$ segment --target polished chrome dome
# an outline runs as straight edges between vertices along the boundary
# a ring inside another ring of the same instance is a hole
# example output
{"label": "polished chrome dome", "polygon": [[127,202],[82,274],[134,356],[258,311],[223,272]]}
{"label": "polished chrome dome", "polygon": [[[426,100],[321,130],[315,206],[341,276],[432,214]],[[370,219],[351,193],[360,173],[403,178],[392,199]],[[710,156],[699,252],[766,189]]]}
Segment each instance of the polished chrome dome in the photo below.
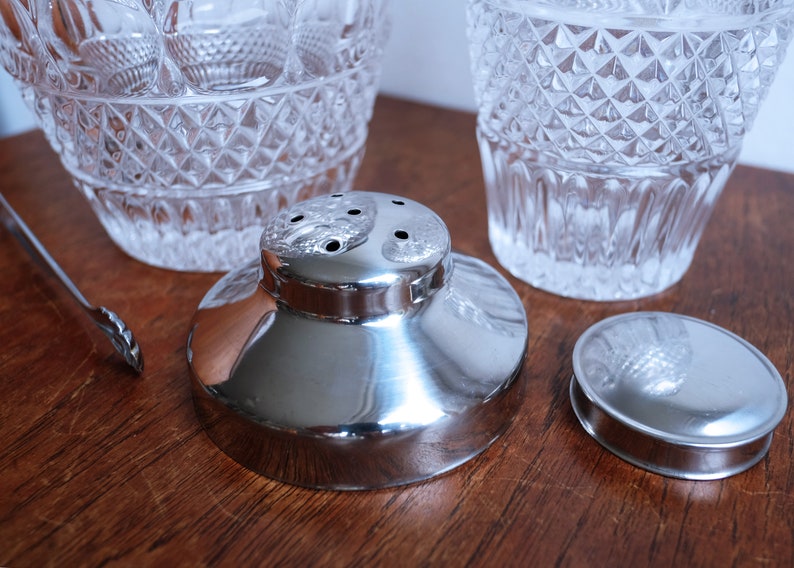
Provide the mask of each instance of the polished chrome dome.
{"label": "polished chrome dome", "polygon": [[379,193],[355,192],[318,197],[289,207],[269,223],[261,236],[261,258],[226,275],[208,292],[195,315],[187,347],[198,417],[213,441],[231,457],[256,472],[291,483],[318,488],[368,489],[414,482],[450,470],[481,452],[506,429],[520,404],[521,388],[515,382],[526,350],[527,328],[523,305],[509,284],[491,267],[473,258],[451,252],[449,233],[438,215],[413,200]]}

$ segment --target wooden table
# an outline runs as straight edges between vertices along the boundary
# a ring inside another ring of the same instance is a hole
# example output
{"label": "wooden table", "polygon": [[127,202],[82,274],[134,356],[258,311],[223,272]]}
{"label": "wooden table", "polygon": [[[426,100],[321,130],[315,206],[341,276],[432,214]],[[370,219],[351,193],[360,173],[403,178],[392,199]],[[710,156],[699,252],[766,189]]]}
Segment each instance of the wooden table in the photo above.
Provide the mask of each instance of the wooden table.
{"label": "wooden table", "polygon": [[[201,430],[193,412],[185,354],[186,334],[194,309],[218,275],[178,273],[148,267],[127,257],[110,242],[38,132],[0,141],[0,189],[89,298],[121,313],[144,347],[147,368],[142,379],[131,375],[109,345],[52,280],[44,276],[5,230],[0,236],[0,566],[147,565],[470,565],[794,566],[794,419],[789,412],[777,429],[768,456],[748,472],[721,481],[691,482],[665,478],[633,467],[602,449],[578,424],[568,399],[572,347],[585,328],[609,315],[641,309],[677,312],[708,320],[741,335],[767,355],[794,391],[794,176],[744,167],[736,169],[710,222],[690,271],[676,287],[652,299],[614,304],[591,303],[557,298],[510,278],[526,306],[530,331],[528,356],[520,380],[526,381],[526,396],[516,420],[503,437],[481,456],[441,478],[403,488],[360,492],[322,492],[285,485],[251,473],[222,454]],[[396,193],[421,200],[447,220],[455,248],[495,264],[487,239],[484,193],[472,115],[382,98],[376,107],[367,154],[356,188]]]}

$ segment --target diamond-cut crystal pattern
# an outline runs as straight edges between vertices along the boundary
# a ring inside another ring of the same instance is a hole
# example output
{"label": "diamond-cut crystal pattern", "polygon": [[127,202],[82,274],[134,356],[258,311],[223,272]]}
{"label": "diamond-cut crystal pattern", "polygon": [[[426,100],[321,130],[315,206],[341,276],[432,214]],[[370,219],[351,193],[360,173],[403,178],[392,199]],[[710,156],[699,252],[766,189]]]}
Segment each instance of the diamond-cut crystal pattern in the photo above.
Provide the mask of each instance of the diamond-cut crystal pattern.
{"label": "diamond-cut crystal pattern", "polygon": [[372,103],[376,76],[374,69],[365,68],[332,80],[319,81],[292,91],[265,97],[257,93],[249,97],[215,97],[202,102],[181,101],[177,104],[165,100],[146,103],[124,100],[110,102],[102,99],[69,97],[39,90],[39,104],[52,111],[53,130],[49,134],[60,140],[76,140],[64,148],[62,157],[68,168],[84,177],[96,178],[100,184],[136,186],[156,191],[214,192],[221,188],[273,181],[313,173],[348,157],[362,147],[367,133],[366,122]]}
{"label": "diamond-cut crystal pattern", "polygon": [[474,10],[476,34],[473,62],[478,98],[481,105],[481,121],[490,130],[504,133],[511,142],[543,152],[553,152],[569,160],[630,165],[671,165],[718,155],[739,144],[745,131],[750,128],[792,35],[792,18],[783,18],[738,29],[704,32],[598,28],[568,24],[526,14],[483,8]]}

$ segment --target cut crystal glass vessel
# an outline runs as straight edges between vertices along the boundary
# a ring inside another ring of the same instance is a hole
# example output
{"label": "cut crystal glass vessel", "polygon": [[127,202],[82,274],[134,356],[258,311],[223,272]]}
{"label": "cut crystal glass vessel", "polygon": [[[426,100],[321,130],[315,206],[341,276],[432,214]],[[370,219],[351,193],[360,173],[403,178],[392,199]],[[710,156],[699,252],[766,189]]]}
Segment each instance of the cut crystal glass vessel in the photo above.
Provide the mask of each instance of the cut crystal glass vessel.
{"label": "cut crystal glass vessel", "polygon": [[0,5],[0,62],[15,78],[53,148],[113,240],[130,255],[150,264],[180,270],[223,271],[257,255],[256,240],[267,220],[284,206],[313,195],[350,189],[364,150],[389,23],[386,0],[232,0],[1,0]]}
{"label": "cut crystal glass vessel", "polygon": [[749,130],[792,38],[793,1],[709,1],[601,0],[585,3],[573,0],[547,1],[473,0],[469,2],[469,34],[475,91],[479,107],[478,135],[488,196],[490,239],[499,261],[517,276],[538,287],[561,295],[594,300],[630,299],[660,292],[678,281],[688,269],[702,231],[739,155],[744,134]]}

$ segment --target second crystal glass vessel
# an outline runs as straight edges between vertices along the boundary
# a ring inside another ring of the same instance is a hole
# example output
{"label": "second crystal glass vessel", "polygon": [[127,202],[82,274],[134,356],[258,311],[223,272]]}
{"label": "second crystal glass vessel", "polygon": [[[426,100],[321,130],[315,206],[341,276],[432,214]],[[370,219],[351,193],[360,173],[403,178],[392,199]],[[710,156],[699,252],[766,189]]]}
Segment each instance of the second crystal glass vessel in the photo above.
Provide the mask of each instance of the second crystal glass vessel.
{"label": "second crystal glass vessel", "polygon": [[468,25],[475,92],[479,108],[477,129],[488,197],[490,239],[497,257],[513,274],[542,289],[565,296],[595,300],[623,300],[656,294],[677,282],[686,272],[714,205],[737,160],[742,143],[791,40],[793,0],[668,1],[664,0],[597,0],[585,3],[574,0],[469,0]]}

